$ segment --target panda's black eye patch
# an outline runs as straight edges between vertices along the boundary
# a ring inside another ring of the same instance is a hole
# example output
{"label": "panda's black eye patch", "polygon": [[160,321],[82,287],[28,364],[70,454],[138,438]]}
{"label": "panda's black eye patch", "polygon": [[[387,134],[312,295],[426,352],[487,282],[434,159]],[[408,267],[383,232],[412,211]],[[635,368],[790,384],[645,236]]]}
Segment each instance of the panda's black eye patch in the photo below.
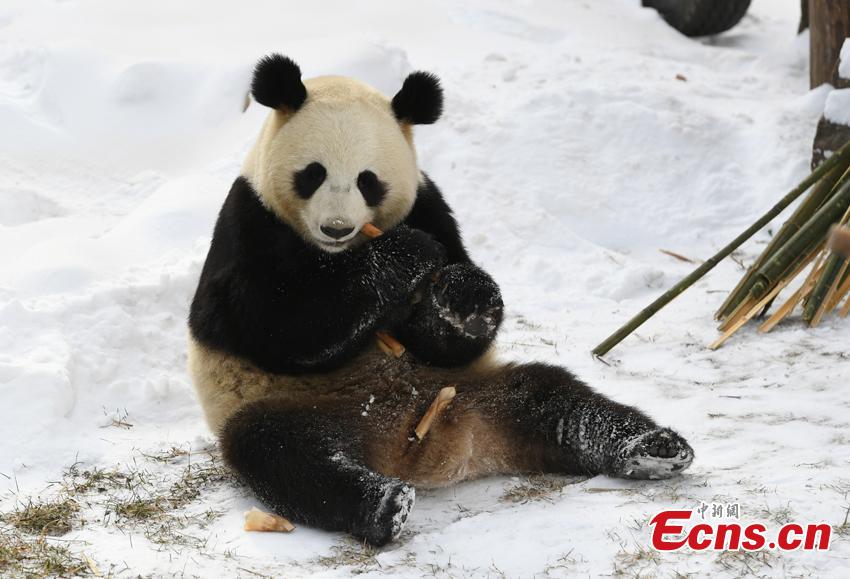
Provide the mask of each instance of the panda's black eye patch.
{"label": "panda's black eye patch", "polygon": [[311,197],[326,179],[327,173],[326,169],[319,162],[312,162],[303,169],[294,174],[293,183],[295,191],[300,198],[307,199]]}
{"label": "panda's black eye patch", "polygon": [[371,171],[367,170],[360,173],[357,180],[357,186],[364,198],[368,206],[376,206],[380,204],[386,194],[386,185]]}

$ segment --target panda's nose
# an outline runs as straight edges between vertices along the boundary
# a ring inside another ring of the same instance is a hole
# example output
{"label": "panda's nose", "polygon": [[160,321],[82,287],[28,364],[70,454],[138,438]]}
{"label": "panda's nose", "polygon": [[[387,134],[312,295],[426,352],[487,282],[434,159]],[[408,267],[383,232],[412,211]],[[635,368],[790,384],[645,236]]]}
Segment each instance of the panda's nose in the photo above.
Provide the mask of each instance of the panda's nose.
{"label": "panda's nose", "polygon": [[354,231],[354,227],[347,225],[347,223],[341,219],[333,219],[328,224],[322,225],[320,227],[321,232],[331,238],[336,239],[340,239],[345,237]]}

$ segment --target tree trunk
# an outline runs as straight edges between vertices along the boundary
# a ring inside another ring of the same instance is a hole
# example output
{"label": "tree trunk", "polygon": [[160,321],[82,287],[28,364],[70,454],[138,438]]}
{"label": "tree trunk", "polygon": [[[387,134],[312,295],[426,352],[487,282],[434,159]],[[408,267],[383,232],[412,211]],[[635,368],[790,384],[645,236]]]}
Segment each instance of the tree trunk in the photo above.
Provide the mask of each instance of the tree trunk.
{"label": "tree trunk", "polygon": [[834,82],[833,75],[841,48],[845,38],[850,37],[850,0],[809,0],[808,9],[808,14],[810,29],[810,87],[814,88],[826,82]]}

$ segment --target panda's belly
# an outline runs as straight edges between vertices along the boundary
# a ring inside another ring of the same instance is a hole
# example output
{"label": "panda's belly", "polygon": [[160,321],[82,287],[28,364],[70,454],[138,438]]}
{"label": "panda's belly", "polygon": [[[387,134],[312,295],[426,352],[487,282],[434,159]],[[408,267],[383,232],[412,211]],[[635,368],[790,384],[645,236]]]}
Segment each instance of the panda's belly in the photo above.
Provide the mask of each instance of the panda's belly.
{"label": "panda's belly", "polygon": [[210,428],[217,433],[229,416],[243,404],[270,397],[282,398],[297,403],[310,403],[318,406],[346,404],[359,405],[372,396],[385,400],[388,389],[397,395],[402,392],[427,395],[428,385],[433,382],[435,371],[417,364],[408,356],[397,358],[386,355],[376,347],[368,348],[343,367],[328,373],[300,375],[281,375],[265,372],[246,359],[206,347],[190,335],[188,349],[190,374]]}

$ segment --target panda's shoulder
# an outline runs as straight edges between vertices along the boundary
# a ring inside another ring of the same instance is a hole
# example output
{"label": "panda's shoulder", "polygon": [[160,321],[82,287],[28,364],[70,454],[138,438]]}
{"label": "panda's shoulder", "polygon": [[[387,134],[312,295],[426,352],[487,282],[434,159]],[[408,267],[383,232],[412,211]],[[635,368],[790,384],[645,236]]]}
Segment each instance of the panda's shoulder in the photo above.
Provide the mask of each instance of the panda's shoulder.
{"label": "panda's shoulder", "polygon": [[258,194],[248,179],[243,176],[238,176],[234,181],[219,214],[215,234],[242,234],[253,231],[262,232],[274,228],[276,220],[273,215],[262,203]]}
{"label": "panda's shoulder", "polygon": [[445,200],[441,191],[431,178],[425,172],[421,172],[420,179],[417,189],[416,199],[413,210],[426,211],[438,211],[451,214],[452,210]]}
{"label": "panda's shoulder", "polygon": [[234,182],[218,216],[213,235],[212,248],[221,250],[231,258],[242,264],[251,264],[266,258],[277,261],[279,256],[298,251],[304,245],[291,227],[280,219],[264,205],[250,181],[245,176],[239,176]]}
{"label": "panda's shoulder", "polygon": [[437,185],[423,172],[419,183],[415,202],[405,221],[408,226],[426,231],[435,236],[447,248],[449,263],[470,261],[462,240],[460,229],[451,209]]}

